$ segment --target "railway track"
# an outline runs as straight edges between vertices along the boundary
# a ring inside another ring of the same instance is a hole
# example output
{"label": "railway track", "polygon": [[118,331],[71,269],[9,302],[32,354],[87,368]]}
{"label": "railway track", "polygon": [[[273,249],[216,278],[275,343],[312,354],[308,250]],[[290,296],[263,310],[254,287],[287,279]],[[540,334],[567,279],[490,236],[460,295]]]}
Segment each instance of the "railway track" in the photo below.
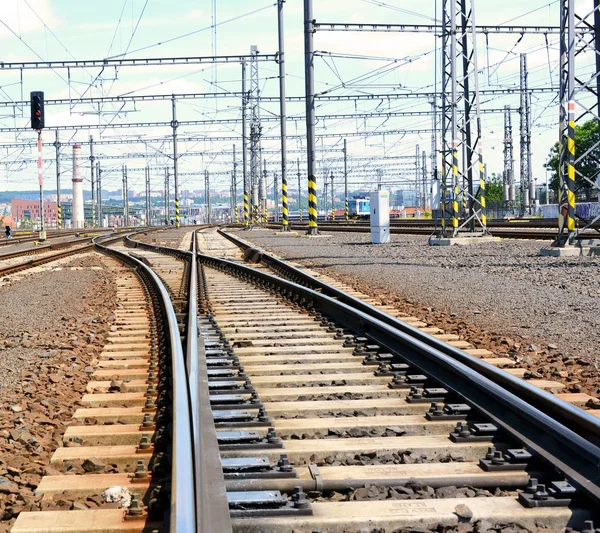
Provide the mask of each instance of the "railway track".
{"label": "railway track", "polygon": [[[73,255],[90,251],[95,248],[93,241],[97,236],[97,234],[86,235],[79,238],[80,233],[74,233],[71,239],[55,243],[50,243],[30,248],[10,252],[0,253],[0,276],[7,275],[32,268],[38,266]],[[106,237],[109,241],[114,238],[120,239],[121,237],[111,231]],[[32,255],[33,257],[24,261],[18,260]]]}
{"label": "railway track", "polygon": [[[515,224],[504,226],[505,225],[490,226],[490,231],[492,235],[501,238],[536,240],[552,240],[556,238],[556,229],[552,229],[538,226],[526,227],[515,227]],[[423,235],[431,235],[435,230],[434,226],[430,225],[395,223],[391,223],[390,228],[390,234]],[[319,229],[325,231],[337,232],[370,233],[370,228],[368,224],[362,223],[346,223],[346,221],[338,223],[319,223]],[[596,230],[591,229],[580,234],[580,238],[597,238],[599,234]],[[296,224],[292,223],[288,226],[293,230],[306,230],[307,226],[303,224]],[[281,225],[277,224],[270,224],[265,227],[272,229],[281,229]]]}
{"label": "railway track", "polygon": [[[517,529],[588,530],[600,492],[597,478],[600,452],[595,443],[599,433],[598,419],[505,372],[504,384],[471,367],[452,345],[398,321],[313,281],[281,264],[276,276],[267,261],[250,266],[243,263],[237,245],[223,246],[215,233],[199,232],[190,252],[138,242],[134,236],[101,248],[131,268],[120,267],[118,318],[76,420],[64,439],[81,445],[59,449],[59,457],[102,458],[117,465],[114,472],[82,476],[59,476],[41,483],[39,490],[74,488],[94,497],[114,483],[137,495],[132,513],[121,508],[21,513],[13,529],[17,533],[79,531],[83,522],[87,531],[313,532],[429,530],[463,531],[510,527]],[[148,459],[163,453],[159,469]]]}

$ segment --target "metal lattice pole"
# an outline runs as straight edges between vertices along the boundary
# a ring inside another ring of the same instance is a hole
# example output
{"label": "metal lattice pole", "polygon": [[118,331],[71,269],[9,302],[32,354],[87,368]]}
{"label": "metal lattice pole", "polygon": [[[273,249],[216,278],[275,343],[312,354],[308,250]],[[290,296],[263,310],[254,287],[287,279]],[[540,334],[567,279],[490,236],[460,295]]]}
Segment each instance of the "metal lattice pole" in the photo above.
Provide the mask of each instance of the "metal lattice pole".
{"label": "metal lattice pole", "polygon": [[[468,209],[466,218],[459,227],[475,232],[477,222],[486,233],[485,198],[485,184],[482,167],[480,104],[478,76],[475,14],[474,10],[475,0],[443,0],[442,11],[442,167],[442,234],[457,235],[460,221],[459,204],[461,198],[466,200]],[[476,192],[474,185],[474,174],[479,171],[479,186]],[[463,116],[458,119],[458,108],[463,109]],[[451,219],[451,230],[447,229],[447,219]],[[459,153],[464,154],[459,160]]]}
{"label": "metal lattice pole", "polygon": [[90,154],[89,158],[90,162],[90,168],[91,190],[92,218],[92,227],[96,227],[96,205],[95,182],[95,172],[93,144],[93,137],[91,134],[89,138],[90,144]]}
{"label": "metal lattice pole", "polygon": [[250,160],[251,176],[252,198],[252,223],[259,223],[259,183],[261,179],[261,160],[260,141],[262,129],[260,122],[259,93],[260,89],[259,84],[258,62],[256,58],[258,50],[254,44],[251,48],[252,58],[250,62],[250,88],[248,100],[250,108]]}
{"label": "metal lattice pole", "polygon": [[531,205],[530,190],[531,178],[530,157],[531,143],[530,122],[530,116],[528,92],[528,78],[526,54],[520,54],[520,124],[519,128],[520,134],[520,188],[521,194],[520,211],[521,217],[531,213]]}
{"label": "metal lattice pole", "polygon": [[[559,209],[558,218],[559,222],[557,239],[553,245],[562,246],[576,243],[576,195],[579,190],[585,190],[588,195],[590,189],[600,190],[598,180],[600,169],[597,163],[600,144],[597,136],[592,145],[578,151],[575,141],[575,128],[591,121],[599,128],[600,118],[600,82],[597,69],[600,65],[600,1],[593,0],[593,8],[575,13],[575,0],[560,0],[560,79],[559,96],[560,100],[559,131],[559,157],[558,174],[559,182],[558,199]],[[584,230],[600,218],[598,215],[585,223]],[[589,55],[593,55],[595,68],[589,68]],[[590,27],[594,29],[593,38],[589,35]],[[576,60],[582,63],[577,70]]]}
{"label": "metal lattice pole", "polygon": [[512,207],[514,203],[514,169],[513,144],[512,133],[511,110],[510,105],[504,105],[504,125],[503,148],[503,201],[505,209]]}
{"label": "metal lattice pole", "polygon": [[172,97],[172,120],[171,124],[173,131],[173,166],[174,174],[173,172],[174,190],[175,214],[175,224],[178,229],[180,226],[179,193],[178,186],[178,162],[177,139],[177,132],[178,124],[176,116],[176,102],[174,94]]}

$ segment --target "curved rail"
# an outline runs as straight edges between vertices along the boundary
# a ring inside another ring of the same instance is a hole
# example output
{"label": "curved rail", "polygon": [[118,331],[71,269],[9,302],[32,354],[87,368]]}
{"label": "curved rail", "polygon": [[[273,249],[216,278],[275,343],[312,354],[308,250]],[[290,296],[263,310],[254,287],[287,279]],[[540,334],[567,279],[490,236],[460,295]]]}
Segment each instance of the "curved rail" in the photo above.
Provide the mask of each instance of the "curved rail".
{"label": "curved rail", "polygon": [[232,529],[224,478],[221,466],[217,436],[210,404],[207,367],[204,355],[204,344],[199,334],[198,317],[198,286],[199,280],[195,232],[191,251],[155,245],[136,241],[127,235],[125,242],[127,246],[175,256],[190,262],[189,277],[187,331],[185,358],[189,396],[190,414],[193,448],[193,460],[186,468],[194,473],[196,521],[195,532],[200,533],[230,533]]}
{"label": "curved rail", "polygon": [[196,515],[194,473],[192,466],[194,462],[191,401],[188,380],[180,334],[176,316],[168,291],[156,273],[146,264],[132,256],[105,246],[96,240],[95,245],[97,249],[132,266],[144,275],[144,279],[155,288],[159,297],[162,315],[167,327],[171,356],[173,401],[172,405],[173,427],[173,450],[171,488],[170,532],[196,532]]}
{"label": "curved rail", "polygon": [[[476,407],[499,426],[523,443],[533,452],[554,466],[576,485],[600,502],[600,448],[566,424],[571,416],[596,436],[600,428],[598,421],[586,413],[520,380],[489,365],[398,321],[365,303],[321,282],[317,290],[303,286],[309,282],[306,274],[295,268],[297,283],[230,261],[199,254],[200,261],[243,278],[257,280],[278,291],[304,300],[318,311],[350,329],[361,332],[396,355],[435,379],[446,389],[452,390]],[[337,291],[344,300],[332,297]],[[554,415],[555,411],[562,415],[559,421]],[[535,398],[540,402],[533,406]],[[545,405],[550,411],[542,410]]]}
{"label": "curved rail", "polygon": [[[314,277],[302,270],[261,250],[260,255],[261,262],[286,278],[332,297],[376,319],[389,325],[444,354],[462,363],[497,383],[508,390],[525,399],[533,405],[587,439],[600,444],[600,419],[579,408],[492,365],[444,342],[412,326],[341,290]],[[227,232],[218,229],[220,234],[245,251],[252,247]]]}

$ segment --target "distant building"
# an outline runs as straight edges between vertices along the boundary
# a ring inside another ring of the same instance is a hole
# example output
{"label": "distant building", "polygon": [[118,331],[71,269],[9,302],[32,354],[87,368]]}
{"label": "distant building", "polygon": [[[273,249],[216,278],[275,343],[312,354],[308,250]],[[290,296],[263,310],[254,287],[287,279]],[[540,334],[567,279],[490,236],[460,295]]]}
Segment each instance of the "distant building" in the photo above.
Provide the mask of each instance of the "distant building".
{"label": "distant building", "polygon": [[3,230],[6,226],[9,226],[15,230],[17,226],[15,221],[11,216],[7,215],[3,216],[0,216],[0,225]]}
{"label": "distant building", "polygon": [[[18,222],[23,219],[40,220],[40,202],[32,200],[12,199],[11,202],[11,211],[13,219]],[[57,217],[57,206],[56,202],[44,202],[44,217],[45,221],[56,221]]]}

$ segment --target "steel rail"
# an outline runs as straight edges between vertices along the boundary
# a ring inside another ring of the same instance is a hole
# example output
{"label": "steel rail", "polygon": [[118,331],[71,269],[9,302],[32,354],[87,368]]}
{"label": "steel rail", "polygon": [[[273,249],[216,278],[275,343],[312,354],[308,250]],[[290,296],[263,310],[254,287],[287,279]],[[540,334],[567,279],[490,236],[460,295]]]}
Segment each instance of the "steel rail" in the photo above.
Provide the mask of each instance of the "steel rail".
{"label": "steel rail", "polygon": [[196,533],[231,533],[232,529],[224,477],[221,466],[218,441],[211,408],[207,368],[203,341],[199,331],[198,320],[198,302],[197,295],[199,279],[195,232],[190,251],[150,244],[135,240],[130,237],[125,238],[127,246],[174,256],[190,262],[189,277],[187,331],[185,361],[190,399],[190,407],[193,441],[193,464],[187,467],[193,469],[195,479]]}
{"label": "steel rail", "polygon": [[[514,229],[497,227],[493,229],[492,233],[495,237],[533,240],[542,239],[554,239],[556,236],[556,231],[544,231],[544,229],[527,231],[524,227],[520,230],[516,228]],[[370,233],[370,227],[361,225],[354,226],[340,225],[320,222],[319,226],[322,231],[359,233]],[[429,227],[403,227],[390,225],[390,234],[413,235],[430,235],[434,229],[433,226]],[[291,223],[290,229],[306,230],[306,225]],[[279,227],[274,224],[270,224],[265,227],[271,229],[275,229]],[[579,235],[584,237],[593,235],[591,233],[580,233]]]}
{"label": "steel rail", "polygon": [[[583,410],[557,398],[553,395],[489,364],[426,333],[395,318],[372,305],[314,277],[306,272],[261,250],[260,255],[261,262],[287,278],[333,298],[382,322],[458,361],[531,403],[536,407],[587,439],[600,444],[600,420]],[[252,247],[226,232],[219,230],[220,234],[245,251]]]}
{"label": "steel rail", "polygon": [[[465,354],[458,353],[453,357],[432,346],[414,328],[402,329],[388,324],[354,307],[325,294],[265,272],[231,261],[201,254],[197,254],[201,263],[249,281],[261,283],[267,288],[288,296],[293,296],[344,327],[367,336],[375,342],[423,373],[430,376],[446,389],[452,391],[474,407],[493,423],[564,475],[570,482],[596,501],[600,501],[600,448],[507,389],[466,364]],[[522,388],[526,390],[534,388],[523,383]]]}
{"label": "steel rail", "polygon": [[[168,291],[159,276],[143,262],[128,254],[105,246],[96,240],[95,245],[97,249],[120,260],[133,267],[143,274],[144,279],[156,289],[163,319],[166,323],[171,357],[173,437],[171,481],[171,499],[169,532],[196,532],[196,517],[192,420],[190,393],[181,337],[174,308]],[[125,241],[130,237],[125,236]]]}
{"label": "steel rail", "polygon": [[10,252],[0,253],[0,261],[9,259],[38,253],[42,253],[46,251],[56,250],[69,247],[75,245],[80,244],[86,241],[91,241],[94,237],[83,237],[79,238],[76,238],[72,240],[58,243],[49,243],[36,247],[23,250],[14,251]]}

